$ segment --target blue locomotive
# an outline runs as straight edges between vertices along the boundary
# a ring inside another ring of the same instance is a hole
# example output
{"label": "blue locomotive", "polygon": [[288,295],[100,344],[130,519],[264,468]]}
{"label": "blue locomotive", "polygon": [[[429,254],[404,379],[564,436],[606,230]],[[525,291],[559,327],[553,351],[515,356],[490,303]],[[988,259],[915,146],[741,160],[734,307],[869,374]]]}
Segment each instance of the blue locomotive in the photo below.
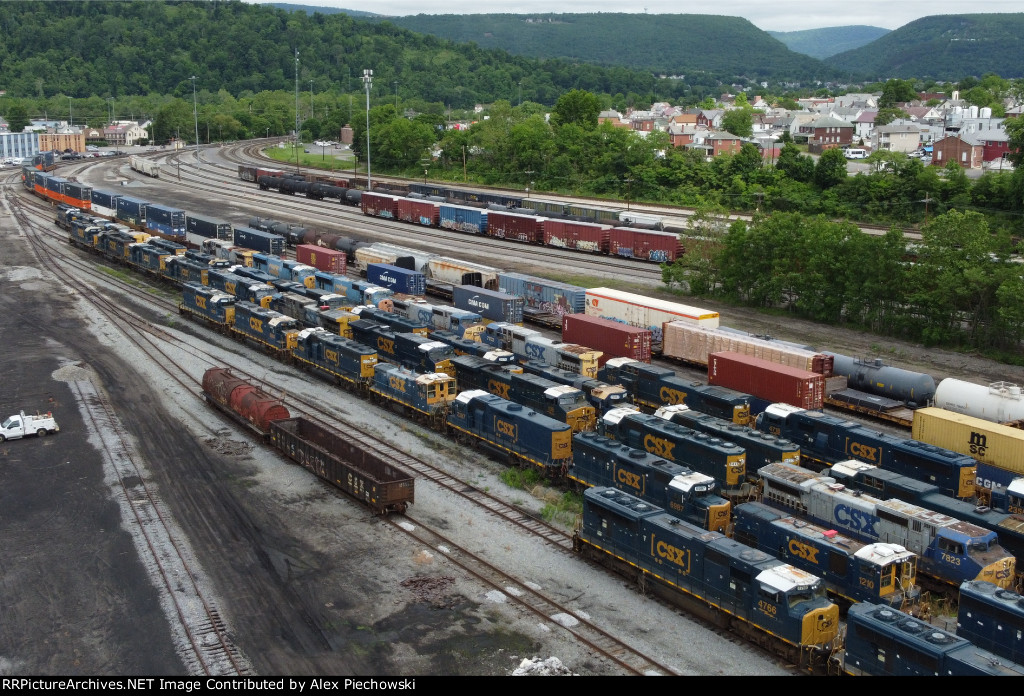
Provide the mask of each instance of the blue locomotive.
{"label": "blue locomotive", "polygon": [[947,495],[960,498],[972,498],[975,494],[976,461],[971,457],[913,440],[886,434],[845,419],[784,404],[773,404],[755,418],[758,430],[789,439],[800,445],[804,465],[819,471],[839,461],[855,459],[937,485]]}
{"label": "blue locomotive", "polygon": [[375,375],[375,367],[378,363],[377,351],[319,327],[303,329],[297,336],[296,345],[292,351],[292,357],[300,366],[310,369],[337,382],[363,389],[368,388]]}
{"label": "blue locomotive", "polygon": [[622,357],[609,359],[597,377],[610,384],[623,386],[637,405],[643,409],[653,411],[666,405],[685,404],[690,408],[741,425],[748,425],[750,418],[749,395],[719,386],[701,384],[679,376],[672,368],[661,367]]}
{"label": "blue locomotive", "polygon": [[852,606],[847,616],[847,631],[844,650],[840,657],[840,669],[850,675],[901,676],[1024,676],[1024,667],[983,649],[966,639],[933,626],[893,608],[865,603]]}
{"label": "blue locomotive", "polygon": [[919,555],[919,571],[938,582],[941,589],[958,586],[965,580],[987,580],[1008,588],[1014,580],[1015,558],[1002,548],[995,532],[895,499],[881,500],[848,489],[831,478],[788,464],[775,463],[761,469],[764,502],[814,523],[833,527],[866,542],[885,541],[899,544]]}
{"label": "blue locomotive", "polygon": [[592,488],[585,491],[582,524],[574,536],[574,548],[583,555],[646,585],[664,598],[783,655],[797,664],[810,666],[826,658],[839,630],[839,608],[826,597],[825,587],[820,578],[789,565],[716,532],[706,531],[635,497],[611,488]]}
{"label": "blue locomotive", "polygon": [[428,421],[435,427],[444,422],[451,401],[457,396],[456,381],[453,377],[442,373],[418,373],[397,365],[386,363],[377,363],[374,368],[373,382],[370,387],[370,393],[377,400],[385,404],[400,405],[413,412],[420,421]]}
{"label": "blue locomotive", "polygon": [[350,322],[348,326],[352,333],[353,339],[376,349],[381,359],[421,372],[428,373],[441,372],[454,377],[455,373],[451,361],[454,356],[454,350],[448,345],[417,334],[394,332],[387,327],[370,320],[362,319]]}
{"label": "blue locomotive", "polygon": [[572,433],[569,425],[482,390],[465,390],[450,405],[446,422],[461,441],[474,442],[514,465],[537,466],[549,477],[563,477],[572,466]]}
{"label": "blue locomotive", "polygon": [[877,602],[900,608],[909,608],[919,601],[922,592],[916,584],[917,556],[899,545],[885,542],[863,543],[830,530],[784,514],[762,503],[751,502],[738,505],[734,510],[733,536],[737,541],[766,552],[797,567],[820,576],[833,596],[842,604],[857,602]]}
{"label": "blue locomotive", "polygon": [[731,503],[717,494],[717,487],[713,478],[644,451],[630,447],[592,432],[574,434],[573,443],[573,466],[568,475],[569,479],[587,487],[609,487],[624,491],[702,528],[725,533],[730,521]]}
{"label": "blue locomotive", "polygon": [[961,584],[958,608],[957,634],[983,649],[988,650],[1006,659],[1024,665],[1024,597],[1017,593],[983,581],[969,581]]}
{"label": "blue locomotive", "polygon": [[586,377],[578,373],[536,361],[521,362],[523,370],[555,382],[577,388],[584,392],[590,404],[595,408],[598,415],[602,415],[615,407],[628,405],[629,397],[624,387],[617,385],[612,385],[594,378]]}

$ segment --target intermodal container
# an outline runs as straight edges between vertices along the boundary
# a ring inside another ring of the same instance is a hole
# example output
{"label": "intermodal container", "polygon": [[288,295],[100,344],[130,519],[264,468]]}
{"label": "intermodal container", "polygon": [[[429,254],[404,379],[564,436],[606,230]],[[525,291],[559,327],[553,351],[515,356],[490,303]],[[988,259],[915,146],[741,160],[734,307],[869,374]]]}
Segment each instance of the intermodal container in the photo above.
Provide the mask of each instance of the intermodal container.
{"label": "intermodal container", "polygon": [[488,210],[449,204],[441,204],[439,210],[440,214],[439,223],[440,228],[475,234],[486,234],[487,228]]}
{"label": "intermodal container", "polygon": [[832,374],[834,359],[832,355],[801,349],[785,344],[738,333],[696,326],[684,321],[674,321],[663,324],[663,356],[705,366],[711,353],[724,352],[739,353],[800,369],[821,374],[827,377]]}
{"label": "intermodal container", "polygon": [[186,214],[186,233],[206,238],[229,240],[233,239],[231,224],[224,221],[197,216],[190,214]]}
{"label": "intermodal container", "polygon": [[116,213],[116,200],[121,197],[121,194],[97,189],[93,189],[91,197],[92,207],[93,212],[106,216],[113,217]]}
{"label": "intermodal container", "polygon": [[284,241],[283,237],[246,227],[233,227],[235,245],[261,252],[280,256],[284,247]]}
{"label": "intermodal container", "polygon": [[614,255],[645,260],[662,263],[672,263],[685,252],[677,233],[653,231],[622,227],[614,227],[609,230],[609,254]]}
{"label": "intermodal container", "polygon": [[115,218],[135,226],[141,227],[145,225],[146,219],[146,211],[149,204],[147,201],[122,196],[116,199],[116,211]]}
{"label": "intermodal container", "polygon": [[490,211],[487,216],[487,226],[486,231],[487,235],[492,237],[530,243],[539,243],[542,239],[542,218],[533,216],[502,212]]}
{"label": "intermodal container", "polygon": [[586,315],[595,316],[651,330],[653,343],[661,343],[663,338],[663,323],[679,320],[701,327],[717,328],[719,324],[719,313],[713,311],[607,288],[594,288],[586,290]]}
{"label": "intermodal container", "polygon": [[497,322],[505,322],[515,324],[522,324],[523,320],[524,299],[520,297],[497,291],[469,285],[453,286],[453,303],[457,308],[477,313],[486,320]]}
{"label": "intermodal container", "polygon": [[92,188],[87,185],[75,182],[67,182],[64,186],[63,194],[66,203],[78,207],[83,207],[88,210],[91,206],[91,194]]}
{"label": "intermodal container", "polygon": [[155,204],[148,204],[146,210],[146,228],[171,237],[184,238],[186,230],[184,210],[169,207]]}
{"label": "intermodal container", "polygon": [[930,407],[914,410],[912,427],[912,438],[921,442],[971,456],[979,462],[977,477],[979,483],[990,489],[994,485],[1007,486],[1014,478],[1024,476],[1024,430],[940,408]]}
{"label": "intermodal container", "polygon": [[436,202],[419,199],[400,198],[396,200],[395,210],[397,218],[402,221],[427,226],[438,226],[440,213],[440,205]]}
{"label": "intermodal container", "polygon": [[745,393],[766,401],[787,403],[808,410],[819,410],[823,407],[825,378],[819,374],[732,352],[711,353],[708,363],[708,380],[711,385],[717,385]]}
{"label": "intermodal container", "polygon": [[604,253],[608,250],[610,226],[590,223],[551,219],[546,219],[543,224],[543,245],[593,253]]}
{"label": "intermodal container", "polygon": [[651,363],[651,330],[630,326],[609,320],[578,314],[562,315],[562,340],[567,343],[583,345],[603,352],[598,361],[598,365],[603,366],[610,358],[625,357],[647,363]]}
{"label": "intermodal container", "polygon": [[397,218],[397,213],[396,208],[399,197],[391,195],[375,192],[364,192],[360,203],[363,214],[378,217],[393,219]]}
{"label": "intermodal container", "polygon": [[498,277],[498,289],[503,292],[523,297],[527,308],[534,311],[557,315],[576,314],[584,314],[586,301],[586,288],[517,273],[499,272]]}
{"label": "intermodal container", "polygon": [[367,281],[382,287],[388,288],[398,293],[421,297],[425,295],[426,285],[426,279],[423,273],[392,265],[372,263],[366,266]]}
{"label": "intermodal container", "polygon": [[301,263],[310,265],[319,270],[331,273],[345,274],[347,269],[347,256],[344,252],[319,246],[302,244],[296,247],[296,260]]}

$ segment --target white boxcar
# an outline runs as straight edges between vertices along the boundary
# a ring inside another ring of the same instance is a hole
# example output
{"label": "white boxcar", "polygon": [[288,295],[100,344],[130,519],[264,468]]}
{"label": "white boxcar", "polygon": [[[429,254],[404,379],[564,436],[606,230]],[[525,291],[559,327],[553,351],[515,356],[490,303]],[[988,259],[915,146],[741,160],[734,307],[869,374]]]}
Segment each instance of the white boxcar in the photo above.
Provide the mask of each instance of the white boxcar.
{"label": "white boxcar", "polygon": [[719,327],[719,313],[713,311],[607,288],[594,288],[586,290],[586,314],[651,330],[653,343],[661,343],[663,336],[663,324],[672,321],[683,321],[699,327],[713,329]]}

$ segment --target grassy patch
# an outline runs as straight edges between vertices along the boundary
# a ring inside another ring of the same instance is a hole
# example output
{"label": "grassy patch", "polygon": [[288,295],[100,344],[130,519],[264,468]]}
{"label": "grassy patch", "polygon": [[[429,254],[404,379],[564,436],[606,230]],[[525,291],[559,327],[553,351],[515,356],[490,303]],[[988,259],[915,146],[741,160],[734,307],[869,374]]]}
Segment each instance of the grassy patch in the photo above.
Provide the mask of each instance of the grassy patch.
{"label": "grassy patch", "polygon": [[526,490],[535,486],[542,482],[543,478],[539,472],[533,469],[523,469],[511,468],[503,471],[499,477],[505,484],[513,488]]}
{"label": "grassy patch", "polygon": [[559,523],[569,527],[575,526],[576,521],[582,513],[582,495],[572,492],[565,492],[554,502],[545,503],[541,511],[541,517],[549,523]]}
{"label": "grassy patch", "polygon": [[[352,174],[352,166],[354,159],[352,153],[347,151],[343,154],[328,155],[315,145],[301,145],[297,148],[289,144],[285,147],[269,147],[264,151],[267,156],[279,162],[284,166],[298,164],[299,166],[323,169],[327,171]],[[310,149],[309,153],[304,152],[304,149]]]}

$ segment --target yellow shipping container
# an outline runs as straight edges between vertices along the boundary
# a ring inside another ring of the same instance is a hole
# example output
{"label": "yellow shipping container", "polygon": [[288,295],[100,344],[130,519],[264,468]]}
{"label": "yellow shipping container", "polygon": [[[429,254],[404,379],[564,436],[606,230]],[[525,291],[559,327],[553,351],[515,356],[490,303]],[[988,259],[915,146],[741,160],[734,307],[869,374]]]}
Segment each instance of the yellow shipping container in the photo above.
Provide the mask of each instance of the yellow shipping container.
{"label": "yellow shipping container", "polygon": [[981,463],[1009,471],[1017,475],[1024,475],[1024,430],[1014,428],[939,408],[929,407],[914,411],[912,430],[913,439],[971,456]]}

